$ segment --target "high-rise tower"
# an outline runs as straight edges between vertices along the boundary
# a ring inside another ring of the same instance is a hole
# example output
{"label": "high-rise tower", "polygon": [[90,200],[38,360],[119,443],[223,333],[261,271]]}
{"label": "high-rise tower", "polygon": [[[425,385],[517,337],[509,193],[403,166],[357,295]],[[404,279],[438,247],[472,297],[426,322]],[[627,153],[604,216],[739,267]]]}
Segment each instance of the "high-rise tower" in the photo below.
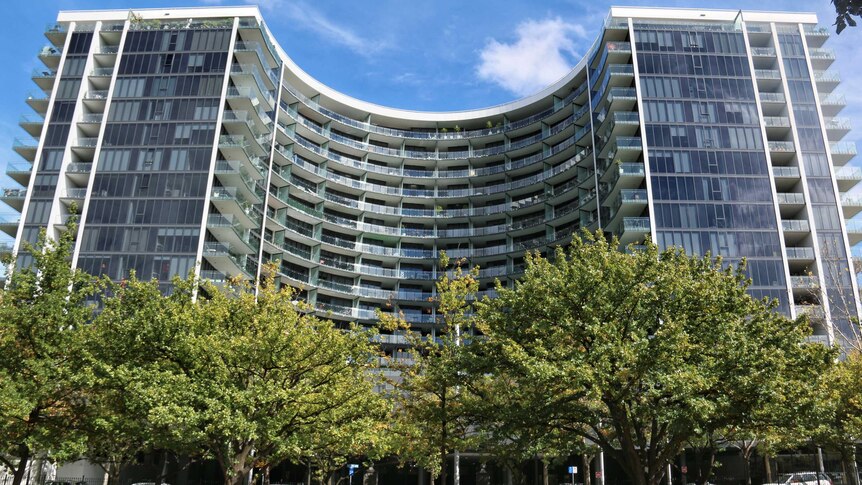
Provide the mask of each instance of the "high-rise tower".
{"label": "high-rise tower", "polygon": [[[837,141],[850,130],[848,121],[836,116],[845,102],[833,92],[839,77],[828,69],[835,56],[822,46],[828,36],[811,14],[613,7],[589,52],[567,76],[533,96],[495,107],[452,113],[414,112],[383,107],[346,97],[311,78],[291,62],[272,37],[255,7],[123,11],[62,12],[46,34],[51,43],[38,54],[46,67],[33,76],[43,93],[27,99],[39,116],[24,118],[21,126],[36,138],[14,147],[28,164],[10,164],[10,176],[28,188],[6,192],[3,200],[23,213],[21,221],[1,227],[20,241],[33,241],[42,226],[52,235],[64,230],[73,204],[82,217],[73,263],[86,271],[122,280],[132,272],[163,282],[192,270],[217,281],[236,274],[254,280],[264,262],[276,262],[283,283],[295,286],[324,315],[337,320],[373,321],[375,309],[401,310],[417,331],[433,334],[436,319],[432,302],[439,250],[481,266],[481,294],[493,294],[493,279],[512,282],[522,272],[524,251],[564,244],[581,228],[616,234],[625,246],[652,237],[661,247],[682,246],[689,252],[721,254],[732,264],[746,257],[754,296],[778,299],[778,312],[811,315],[816,339],[833,342],[860,311],[848,247],[862,239],[862,227],[844,220],[862,210],[862,202],[842,196],[862,175],[842,168],[855,154],[855,146]],[[397,347],[405,341],[400,335],[383,335],[384,342]]]}

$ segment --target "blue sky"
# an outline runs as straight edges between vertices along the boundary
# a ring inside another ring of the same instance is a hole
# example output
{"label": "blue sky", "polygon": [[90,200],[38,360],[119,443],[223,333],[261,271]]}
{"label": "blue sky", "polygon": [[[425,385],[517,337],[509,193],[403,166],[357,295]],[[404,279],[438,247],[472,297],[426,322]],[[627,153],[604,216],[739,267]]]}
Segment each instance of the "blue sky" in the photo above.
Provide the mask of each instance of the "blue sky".
{"label": "blue sky", "polygon": [[[615,3],[598,0],[586,2],[570,0],[531,1],[485,0],[406,0],[347,1],[269,0],[256,2],[281,46],[300,67],[322,82],[342,92],[367,101],[395,107],[424,110],[455,110],[484,107],[510,101],[541,89],[575,65],[594,40],[610,5],[635,5],[728,8],[752,7],[748,1],[681,2],[656,0]],[[13,137],[27,135],[17,125],[19,115],[32,112],[24,102],[28,92],[38,89],[30,79],[31,69],[41,66],[35,54],[47,41],[42,33],[46,24],[56,19],[57,10],[243,4],[243,0],[138,0],[134,2],[115,0],[7,0],[3,5],[7,20],[0,34],[5,49],[0,50],[0,63],[6,71],[0,79],[0,170],[5,171],[6,162],[19,159],[11,148]],[[845,80],[838,89],[847,95],[848,106],[841,114],[853,118],[855,128],[845,140],[858,141],[862,136],[862,55],[862,28],[849,28],[826,44],[836,50],[838,60],[832,66]],[[823,25],[831,25],[833,17],[830,0],[763,0],[755,4],[758,10],[816,11]],[[4,178],[0,185],[15,186],[14,182]]]}

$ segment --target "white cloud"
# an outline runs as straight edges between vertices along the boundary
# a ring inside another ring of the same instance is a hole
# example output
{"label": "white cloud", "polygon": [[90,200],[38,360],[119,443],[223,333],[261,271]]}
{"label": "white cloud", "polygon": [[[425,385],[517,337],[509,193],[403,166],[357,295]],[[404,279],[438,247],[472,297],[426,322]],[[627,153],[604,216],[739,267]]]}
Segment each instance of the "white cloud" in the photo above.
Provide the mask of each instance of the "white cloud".
{"label": "white cloud", "polygon": [[475,70],[481,79],[493,82],[507,90],[522,96],[531,94],[547,86],[569,72],[572,67],[572,58],[577,56],[575,37],[585,38],[587,31],[580,25],[568,23],[558,17],[539,21],[527,20],[518,25],[516,29],[517,39],[512,43],[503,43],[493,39],[489,40],[480,53],[480,63]]}
{"label": "white cloud", "polygon": [[389,47],[385,42],[365,38],[357,34],[350,29],[336,24],[304,2],[296,1],[272,0],[245,0],[249,3],[258,5],[260,9],[272,15],[280,15],[296,23],[297,26],[313,31],[333,43],[341,45],[361,55],[371,55]]}

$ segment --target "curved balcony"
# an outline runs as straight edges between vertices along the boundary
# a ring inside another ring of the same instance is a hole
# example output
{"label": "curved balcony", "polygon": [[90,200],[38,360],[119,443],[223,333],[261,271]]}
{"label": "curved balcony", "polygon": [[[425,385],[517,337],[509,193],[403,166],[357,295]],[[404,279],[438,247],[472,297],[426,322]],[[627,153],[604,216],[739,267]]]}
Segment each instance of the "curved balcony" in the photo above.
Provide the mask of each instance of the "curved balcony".
{"label": "curved balcony", "polygon": [[[429,160],[435,161],[469,159],[488,157],[516,151],[530,146],[552,137],[572,125],[575,119],[574,115],[567,118],[546,133],[540,133],[515,141],[508,142],[503,145],[489,148],[471,149],[460,151],[450,151],[446,152],[436,151],[429,152],[383,147],[369,143],[361,142],[332,132],[296,113],[291,110],[287,110],[288,116],[297,123],[322,137],[326,140],[334,142],[342,146],[369,153],[391,157],[396,159]],[[285,124],[279,122],[279,128],[288,138],[317,153],[323,154],[326,150],[306,138],[296,134]],[[583,137],[588,131],[590,127],[583,127],[570,138],[574,141]]]}
{"label": "curved balcony", "polygon": [[[235,254],[235,250],[228,243],[214,242],[204,242],[203,256],[214,268],[223,273],[229,275],[241,275],[246,279],[253,279],[255,273],[251,269],[248,255],[244,254]],[[240,247],[240,252],[244,249]]]}
{"label": "curved balcony", "polygon": [[0,195],[0,200],[20,212],[23,208],[27,190],[25,189],[15,189],[7,188],[2,190],[2,195]]}
{"label": "curved balcony", "polygon": [[33,164],[29,162],[19,161],[9,162],[6,168],[6,174],[17,183],[23,186],[27,186],[31,175],[33,171]]}
{"label": "curved balcony", "polygon": [[[281,88],[294,98],[305,106],[329,119],[347,127],[358,129],[367,132],[389,137],[420,140],[458,140],[491,136],[521,129],[534,124],[565,108],[574,100],[586,92],[586,83],[581,84],[561,101],[552,107],[530,116],[513,121],[500,121],[495,125],[489,120],[492,125],[482,129],[478,129],[450,131],[446,128],[429,131],[423,131],[396,129],[360,121],[340,114],[321,105],[289,84],[282,83]],[[282,106],[287,111],[287,103],[283,101]]]}
{"label": "curved balcony", "polygon": [[589,150],[584,150],[574,157],[552,168],[531,176],[517,180],[478,187],[459,189],[435,188],[417,189],[402,187],[392,187],[348,178],[303,162],[294,165],[303,168],[308,168],[309,172],[323,177],[327,180],[343,187],[356,189],[373,193],[403,197],[420,198],[459,198],[498,194],[540,183],[545,181],[574,168],[581,159],[589,154]]}

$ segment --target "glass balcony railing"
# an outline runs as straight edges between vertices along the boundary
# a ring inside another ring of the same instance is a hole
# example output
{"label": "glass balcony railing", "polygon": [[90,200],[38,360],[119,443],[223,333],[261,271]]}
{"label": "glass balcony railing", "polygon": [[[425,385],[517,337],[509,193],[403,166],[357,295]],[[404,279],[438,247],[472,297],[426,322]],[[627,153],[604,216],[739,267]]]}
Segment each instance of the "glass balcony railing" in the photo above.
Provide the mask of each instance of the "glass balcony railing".
{"label": "glass balcony railing", "polygon": [[89,100],[106,100],[108,96],[108,90],[90,90],[84,95],[84,99]]}
{"label": "glass balcony railing", "polygon": [[45,69],[35,68],[31,73],[31,77],[34,79],[54,79],[57,75],[57,71],[50,69]]}
{"label": "glass balcony railing", "polygon": [[773,172],[773,176],[777,178],[800,178],[800,173],[799,168],[794,166],[774,166],[772,170]]}
{"label": "glass balcony railing", "polygon": [[775,57],[777,51],[772,47],[752,47],[751,52],[752,56],[759,57]]}
{"label": "glass balcony railing", "polygon": [[862,233],[862,220],[845,220],[845,226],[848,233],[858,234]]}
{"label": "glass balcony railing", "polygon": [[2,197],[9,199],[22,199],[26,197],[27,189],[4,188],[2,191]]}
{"label": "glass balcony railing", "polygon": [[804,194],[798,193],[786,193],[780,192],[776,194],[777,198],[779,204],[794,205],[804,205],[805,201]]}
{"label": "glass balcony railing", "polygon": [[825,313],[821,305],[811,304],[803,304],[794,306],[798,314],[803,315],[807,315],[810,320],[821,320],[825,319]]}
{"label": "glass balcony railing", "polygon": [[85,148],[95,148],[98,144],[98,137],[78,137],[77,140],[72,143],[72,147]]}
{"label": "glass balcony railing", "polygon": [[[392,195],[415,197],[462,197],[474,195],[487,195],[535,184],[571,169],[575,167],[579,161],[589,154],[589,149],[584,149],[575,156],[560,164],[530,177],[518,180],[477,187],[461,189],[448,189],[443,187],[411,188],[386,186],[345,177],[313,165],[296,155],[292,157],[295,165],[301,168],[306,168],[313,173],[334,182],[353,188]],[[620,137],[626,149],[640,149],[640,138],[634,137]],[[331,155],[333,154],[318,148],[322,155],[331,160],[342,162]],[[295,138],[300,146],[308,143],[300,137]],[[283,148],[277,147],[278,151],[283,152]]]}
{"label": "glass balcony railing", "polygon": [[814,249],[810,247],[786,247],[786,253],[787,259],[792,260],[813,260],[815,257],[814,253]]}
{"label": "glass balcony railing", "polygon": [[62,53],[61,50],[53,46],[43,46],[40,50],[37,57],[43,58],[56,57],[60,57]]}
{"label": "glass balcony railing", "polygon": [[862,207],[862,197],[845,194],[842,194],[841,199],[841,205],[845,207]]}
{"label": "glass balcony railing", "polygon": [[755,76],[757,79],[772,80],[781,80],[781,75],[779,70],[771,69],[755,69]]}
{"label": "glass balcony railing", "polygon": [[830,30],[825,27],[809,24],[803,25],[803,30],[806,36],[823,36],[828,37],[830,34]]}
{"label": "glass balcony railing", "polygon": [[45,29],[45,34],[64,34],[68,32],[68,28],[66,25],[58,23],[49,23]]}
{"label": "glass balcony railing", "polygon": [[67,188],[63,194],[62,197],[66,199],[70,199],[83,200],[86,196],[87,188]]}
{"label": "glass balcony railing", "polygon": [[640,232],[650,232],[650,221],[649,217],[624,217],[623,220],[622,229],[623,231]]}
{"label": "glass balcony railing", "polygon": [[646,189],[622,189],[620,192],[620,203],[646,203],[647,199],[647,193]]}
{"label": "glass balcony railing", "polygon": [[857,149],[855,143],[851,142],[831,142],[830,145],[830,150],[833,155],[848,155],[855,156],[857,153]]}
{"label": "glass balcony railing", "polygon": [[835,93],[831,93],[827,94],[821,93],[819,97],[821,105],[831,105],[846,106],[846,98],[843,94]]}
{"label": "glass balcony railing", "polygon": [[38,140],[30,138],[17,138],[17,137],[13,139],[13,147],[16,151],[25,150],[36,150],[38,146]]}
{"label": "glass balcony railing", "polygon": [[750,33],[770,33],[771,31],[770,26],[768,25],[757,24],[747,23],[746,26],[746,31]]}
{"label": "glass balcony railing", "polygon": [[66,169],[66,173],[73,173],[77,174],[84,173],[90,173],[92,169],[93,164],[91,163],[73,162],[68,165]]}
{"label": "glass balcony railing", "polygon": [[91,71],[90,76],[97,77],[110,77],[113,75],[114,69],[113,67],[96,67]]}
{"label": "glass balcony railing", "polygon": [[820,285],[818,277],[809,275],[795,276],[790,276],[792,288],[818,288]]}
{"label": "glass balcony railing", "polygon": [[784,93],[775,93],[761,92],[759,95],[761,103],[785,103],[786,99]]}
{"label": "glass balcony railing", "polygon": [[795,147],[793,141],[768,141],[768,147],[771,152],[784,153],[790,153],[795,152]]}
{"label": "glass balcony railing", "polygon": [[810,232],[809,224],[808,220],[782,220],[782,227],[785,232]]}
{"label": "glass balcony railing", "polygon": [[819,82],[832,83],[840,83],[840,76],[838,72],[832,71],[814,71],[814,77],[815,81]]}
{"label": "glass balcony railing", "polygon": [[101,123],[103,119],[104,115],[101,113],[84,113],[79,121],[82,123],[90,123],[94,124]]}
{"label": "glass balcony railing", "polygon": [[841,180],[862,180],[862,168],[856,167],[843,167],[835,172],[836,179]]}
{"label": "glass balcony railing", "polygon": [[835,54],[833,50],[828,48],[812,48],[814,47],[808,49],[808,54],[811,59],[816,59],[835,60]]}
{"label": "glass balcony railing", "polygon": [[[566,107],[572,100],[585,91],[586,84],[568,95],[562,102],[541,112],[522,119],[505,124],[499,123],[495,126],[489,126],[483,129],[464,130],[456,129],[404,130],[375,125],[347,117],[321,106],[315,101],[300,92],[290,84],[281,84],[283,88],[302,103],[317,112],[339,123],[369,132],[401,138],[439,140],[471,138],[494,135],[524,127],[537,122]],[[617,43],[622,45],[628,43]]]}
{"label": "glass balcony railing", "polygon": [[764,116],[763,118],[764,126],[769,127],[790,128],[790,122],[789,117],[783,116]]}
{"label": "glass balcony railing", "polygon": [[848,131],[852,129],[852,123],[849,118],[839,117],[829,119],[825,122],[825,126],[827,130],[848,130]]}

